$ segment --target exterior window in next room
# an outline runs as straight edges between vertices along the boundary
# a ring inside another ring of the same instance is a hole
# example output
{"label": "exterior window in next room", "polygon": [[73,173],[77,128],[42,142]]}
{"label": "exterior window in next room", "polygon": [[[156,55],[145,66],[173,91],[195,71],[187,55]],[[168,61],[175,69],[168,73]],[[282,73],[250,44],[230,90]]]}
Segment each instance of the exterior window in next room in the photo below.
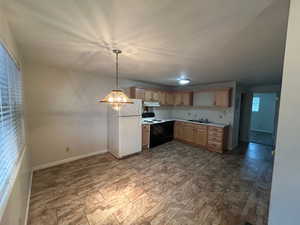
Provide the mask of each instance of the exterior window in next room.
{"label": "exterior window in next room", "polygon": [[260,104],[260,97],[253,97],[252,104],[252,112],[259,112]]}

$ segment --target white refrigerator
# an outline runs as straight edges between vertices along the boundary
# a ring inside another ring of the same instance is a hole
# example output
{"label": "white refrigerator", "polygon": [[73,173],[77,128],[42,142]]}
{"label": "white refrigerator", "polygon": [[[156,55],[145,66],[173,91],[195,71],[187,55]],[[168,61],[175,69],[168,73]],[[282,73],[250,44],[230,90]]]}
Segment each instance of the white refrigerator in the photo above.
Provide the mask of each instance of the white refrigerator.
{"label": "white refrigerator", "polygon": [[133,102],[133,104],[126,104],[118,111],[113,110],[109,105],[108,114],[108,151],[116,157],[118,158],[122,158],[126,156],[141,152],[142,146],[142,132],[141,123],[142,105],[142,101],[138,99],[131,99]]}

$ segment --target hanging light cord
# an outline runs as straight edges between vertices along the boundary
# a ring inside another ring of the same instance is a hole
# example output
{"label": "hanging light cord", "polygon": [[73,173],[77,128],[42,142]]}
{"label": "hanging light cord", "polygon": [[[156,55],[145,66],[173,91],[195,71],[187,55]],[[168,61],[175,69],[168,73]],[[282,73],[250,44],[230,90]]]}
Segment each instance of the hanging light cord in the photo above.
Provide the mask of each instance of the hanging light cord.
{"label": "hanging light cord", "polygon": [[116,88],[118,91],[119,82],[118,78],[119,80],[118,75],[118,54],[120,53],[116,52]]}
{"label": "hanging light cord", "polygon": [[121,52],[121,50],[116,49],[112,51],[116,54],[116,88],[118,91],[119,87],[119,69],[118,56]]}

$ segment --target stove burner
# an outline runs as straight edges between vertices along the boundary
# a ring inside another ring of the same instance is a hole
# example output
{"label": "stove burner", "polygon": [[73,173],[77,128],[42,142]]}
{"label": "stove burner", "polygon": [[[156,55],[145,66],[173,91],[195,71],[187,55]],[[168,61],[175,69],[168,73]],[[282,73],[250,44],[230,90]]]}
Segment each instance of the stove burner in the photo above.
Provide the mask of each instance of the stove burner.
{"label": "stove burner", "polygon": [[147,123],[151,124],[163,122],[163,120],[159,119],[146,119],[148,120],[143,120],[144,123]]}

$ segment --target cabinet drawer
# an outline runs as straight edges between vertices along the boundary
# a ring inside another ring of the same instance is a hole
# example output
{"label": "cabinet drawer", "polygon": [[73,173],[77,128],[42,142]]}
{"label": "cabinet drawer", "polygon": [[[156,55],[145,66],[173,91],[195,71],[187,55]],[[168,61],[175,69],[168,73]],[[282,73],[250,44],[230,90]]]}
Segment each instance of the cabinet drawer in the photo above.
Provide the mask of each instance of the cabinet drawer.
{"label": "cabinet drawer", "polygon": [[220,143],[212,142],[208,141],[207,148],[212,151],[221,152],[223,152],[223,147],[222,143]]}
{"label": "cabinet drawer", "polygon": [[186,124],[184,121],[184,126],[190,127],[194,128],[195,126],[195,124],[186,122]]}
{"label": "cabinet drawer", "polygon": [[179,126],[183,126],[185,123],[186,122],[176,121],[175,120],[175,125]]}
{"label": "cabinet drawer", "polygon": [[223,133],[224,129],[224,128],[219,127],[209,126],[208,129],[209,132],[218,132]]}
{"label": "cabinet drawer", "polygon": [[198,124],[194,124],[194,128],[198,129],[199,130],[203,130],[201,131],[207,132],[207,126]]}
{"label": "cabinet drawer", "polygon": [[211,142],[223,143],[223,136],[208,136],[208,141]]}
{"label": "cabinet drawer", "polygon": [[223,138],[224,134],[223,132],[208,131],[208,137],[214,137]]}

